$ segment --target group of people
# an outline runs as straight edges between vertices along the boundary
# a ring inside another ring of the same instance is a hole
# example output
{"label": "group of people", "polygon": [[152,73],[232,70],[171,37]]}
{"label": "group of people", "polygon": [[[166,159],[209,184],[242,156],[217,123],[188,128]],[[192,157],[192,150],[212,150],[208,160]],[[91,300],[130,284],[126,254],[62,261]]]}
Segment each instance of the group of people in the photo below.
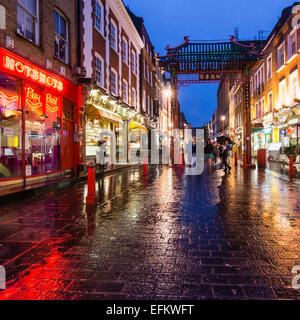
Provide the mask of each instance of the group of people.
{"label": "group of people", "polygon": [[220,158],[224,167],[224,171],[226,174],[231,172],[231,168],[229,164],[228,163],[228,158],[231,150],[231,146],[226,139],[224,142],[224,144],[220,144],[216,142],[212,143],[209,139],[206,143],[204,151],[209,167],[213,166],[212,165],[212,162],[217,163],[218,156]]}

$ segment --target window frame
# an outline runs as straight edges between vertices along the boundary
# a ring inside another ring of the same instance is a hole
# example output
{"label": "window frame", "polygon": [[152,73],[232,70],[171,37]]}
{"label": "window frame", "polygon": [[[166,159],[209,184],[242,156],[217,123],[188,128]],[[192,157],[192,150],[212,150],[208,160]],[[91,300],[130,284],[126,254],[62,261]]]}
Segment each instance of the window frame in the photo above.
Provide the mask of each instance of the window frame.
{"label": "window frame", "polygon": [[[125,78],[124,80],[123,78],[122,83],[122,96],[123,102],[124,102],[128,104],[129,100],[129,91],[128,93],[129,86],[128,88],[128,83]],[[124,89],[124,84],[126,89],[125,91]],[[126,92],[126,96],[125,94]]]}
{"label": "window frame", "polygon": [[[128,53],[128,42],[124,36],[122,38],[122,43],[121,47],[122,51],[122,61],[126,64],[128,65],[129,60]],[[124,60],[124,58],[123,54],[124,54],[123,46],[124,42],[126,45],[126,55]]]}
{"label": "window frame", "polygon": [[136,89],[133,87],[132,86],[131,93],[131,105],[135,107],[136,109]]}
{"label": "window frame", "polygon": [[[110,86],[110,91],[114,96],[118,96],[119,89],[118,86],[118,75],[117,71],[113,68],[111,68]],[[112,84],[112,74],[114,74],[116,78],[115,81],[115,91],[111,90],[113,89]]]}
{"label": "window frame", "polygon": [[[94,10],[95,14],[94,21],[94,26],[97,31],[102,35],[104,36],[104,24],[105,20],[104,13],[104,6],[101,1],[102,0],[94,0],[94,6],[95,6]],[[101,13],[102,17],[98,17],[100,16],[97,14],[97,5],[99,6]],[[100,21],[100,29],[98,28],[97,23],[97,17]]]}
{"label": "window frame", "polygon": [[[110,21],[110,38],[109,36],[110,42],[110,47],[117,53],[118,53],[117,49],[118,35],[118,30],[117,25],[112,18]],[[115,31],[115,36],[114,41],[115,45],[113,47],[112,38],[112,26],[114,27]]]}
{"label": "window frame", "polygon": [[[277,59],[278,69],[279,69],[283,66],[284,66],[286,61],[285,46],[285,42],[283,42],[279,47],[278,45],[277,52]],[[282,55],[278,53],[281,51],[282,51],[283,55],[283,63],[282,60]]]}
{"label": "window frame", "polygon": [[[287,43],[288,47],[287,60],[289,61],[296,53],[297,55],[297,39],[296,34],[297,36],[296,30],[292,30],[290,34],[288,35],[288,39]],[[293,54],[292,50],[293,46],[292,46],[294,42],[295,44],[295,51]],[[291,41],[292,38],[295,41]]]}
{"label": "window frame", "polygon": [[[134,74],[136,74],[137,69],[136,66],[136,54],[134,50],[131,50],[131,72]],[[133,58],[134,56],[134,60]]]}
{"label": "window frame", "polygon": [[[269,81],[272,77],[273,74],[272,65],[273,60],[272,53],[267,57],[267,81]],[[270,60],[270,64],[269,66],[269,62]]]}
{"label": "window frame", "polygon": [[61,35],[57,34],[55,31],[55,20],[54,23],[54,39],[56,42],[56,36],[66,42],[66,50],[65,57],[66,55],[66,60],[64,60],[58,56],[57,56],[55,51],[54,56],[54,57],[59,60],[68,65],[70,61],[69,52],[70,52],[69,37],[69,22],[66,16],[57,8],[54,9],[54,15],[56,11],[58,13],[60,17],[64,19],[66,24],[66,39],[62,38]]}
{"label": "window frame", "polygon": [[[271,113],[273,110],[273,106],[274,102],[273,97],[273,90],[270,90],[268,93],[268,113]],[[271,100],[270,98],[271,95]],[[271,106],[270,104],[271,101]]]}
{"label": "window frame", "polygon": [[[97,52],[95,52],[95,57],[94,55],[95,61],[94,59],[95,76],[95,80],[98,86],[105,88],[105,76],[104,72],[105,68],[104,61],[103,57]],[[101,65],[101,71],[98,70],[97,67],[97,62],[96,58],[97,59],[100,61]],[[95,72],[100,72],[101,80],[100,83],[97,79],[97,73]]]}
{"label": "window frame", "polygon": [[18,14],[17,17],[17,32],[18,34],[34,44],[38,46],[40,45],[40,24],[39,17],[40,11],[39,0],[34,0],[36,4],[36,15],[35,15],[30,11],[26,8],[17,0],[17,11],[19,6],[25,13],[26,13],[34,17],[35,22],[34,25],[35,38],[33,42],[33,40],[28,38],[25,33],[23,34],[22,35],[22,31],[19,30],[18,25]]}

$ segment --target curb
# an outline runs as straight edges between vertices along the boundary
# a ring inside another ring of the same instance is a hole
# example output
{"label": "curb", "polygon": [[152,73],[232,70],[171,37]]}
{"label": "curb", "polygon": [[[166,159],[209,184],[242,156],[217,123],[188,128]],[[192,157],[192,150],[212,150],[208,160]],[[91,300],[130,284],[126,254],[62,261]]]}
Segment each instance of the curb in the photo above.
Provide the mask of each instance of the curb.
{"label": "curb", "polygon": [[[33,187],[28,187],[27,189],[14,192],[1,196],[0,197],[0,203],[6,204],[15,201],[21,200],[48,192],[53,191],[64,189],[73,185],[86,182],[89,176],[84,176],[82,177],[78,177],[70,179],[58,181],[41,186]],[[115,168],[111,170],[104,172],[103,177],[109,176],[115,174],[120,171],[131,168],[138,167],[141,165],[139,164],[137,165],[132,165],[124,167],[119,168]],[[95,178],[99,179],[101,177],[101,173],[97,173]]]}

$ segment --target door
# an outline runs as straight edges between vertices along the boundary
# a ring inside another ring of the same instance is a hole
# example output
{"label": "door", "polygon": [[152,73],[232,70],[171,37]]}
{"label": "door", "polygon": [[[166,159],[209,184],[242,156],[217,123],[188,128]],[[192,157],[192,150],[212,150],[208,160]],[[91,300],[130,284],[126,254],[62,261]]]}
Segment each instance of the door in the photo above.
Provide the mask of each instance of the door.
{"label": "door", "polygon": [[74,107],[72,103],[67,100],[64,100],[63,107],[63,112],[62,135],[62,146],[61,144],[62,155],[61,170],[65,170],[73,168],[74,164]]}

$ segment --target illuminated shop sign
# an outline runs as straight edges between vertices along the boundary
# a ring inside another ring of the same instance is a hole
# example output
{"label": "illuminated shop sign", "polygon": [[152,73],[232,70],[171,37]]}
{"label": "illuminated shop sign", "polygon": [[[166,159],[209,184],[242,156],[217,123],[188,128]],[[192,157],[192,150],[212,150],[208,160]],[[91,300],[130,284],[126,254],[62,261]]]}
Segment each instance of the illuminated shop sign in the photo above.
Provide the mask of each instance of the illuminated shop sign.
{"label": "illuminated shop sign", "polygon": [[59,97],[53,96],[52,94],[48,93],[46,95],[46,107],[47,111],[51,113],[56,112],[58,111],[59,107]]}
{"label": "illuminated shop sign", "polygon": [[26,87],[25,90],[25,100],[26,104],[30,107],[32,111],[36,110],[42,107],[41,94],[35,89],[31,87]]}
{"label": "illuminated shop sign", "polygon": [[4,68],[9,70],[24,77],[46,86],[52,89],[58,90],[59,92],[63,91],[64,87],[63,82],[53,77],[48,75],[42,71],[42,70],[20,61],[15,58],[10,57],[8,56],[4,56],[3,61],[3,66]]}
{"label": "illuminated shop sign", "polygon": [[60,99],[59,97],[47,92],[45,95],[45,100],[43,100],[42,92],[38,89],[36,89],[30,86],[26,86],[25,89],[25,101],[32,111],[35,111],[43,107],[43,103],[45,102],[46,110],[50,113],[57,112],[59,109],[59,105]]}
{"label": "illuminated shop sign", "polygon": [[16,109],[17,103],[19,99],[19,97],[17,96],[9,96],[5,93],[2,91],[0,91],[0,110],[5,109],[11,110]]}

